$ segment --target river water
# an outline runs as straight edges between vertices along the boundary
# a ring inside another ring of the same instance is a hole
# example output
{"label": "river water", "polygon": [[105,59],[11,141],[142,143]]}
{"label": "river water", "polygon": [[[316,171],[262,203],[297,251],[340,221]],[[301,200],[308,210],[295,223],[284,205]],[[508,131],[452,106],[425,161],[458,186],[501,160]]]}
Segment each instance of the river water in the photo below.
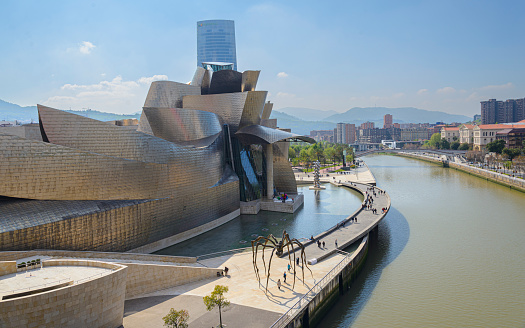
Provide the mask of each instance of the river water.
{"label": "river water", "polygon": [[[370,251],[361,273],[348,291],[334,306],[318,327],[525,327],[525,194],[510,189],[461,172],[416,160],[393,156],[376,155],[363,158],[376,178],[378,186],[388,191],[392,201],[392,208],[380,224],[377,239],[370,243]],[[361,205],[361,195],[346,188],[338,188],[325,183],[326,190],[316,193],[305,187],[298,187],[305,197],[305,205],[294,214],[275,213],[262,211],[257,215],[243,215],[213,230],[181,243],[157,252],[163,254],[193,256],[250,246],[250,240],[259,235],[273,234],[279,237],[285,228],[292,238],[308,237],[326,230],[355,211]]]}
{"label": "river water", "polygon": [[375,176],[378,186],[388,191],[392,201],[392,208],[380,225],[377,240],[372,244],[364,269],[347,294],[342,297],[321,323],[322,327],[525,327],[525,194],[504,187],[464,173],[415,160],[392,156],[376,155],[363,158]]}

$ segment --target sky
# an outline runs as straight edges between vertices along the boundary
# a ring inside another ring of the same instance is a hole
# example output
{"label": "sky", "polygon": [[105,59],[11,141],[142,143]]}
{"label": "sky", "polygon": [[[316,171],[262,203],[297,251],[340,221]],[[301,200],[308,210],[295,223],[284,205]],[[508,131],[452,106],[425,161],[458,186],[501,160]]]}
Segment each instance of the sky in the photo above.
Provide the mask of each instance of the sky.
{"label": "sky", "polygon": [[228,19],[235,20],[238,70],[262,70],[256,89],[270,91],[267,100],[273,101],[275,110],[286,107],[300,107],[343,112],[354,107],[414,107],[470,116],[480,113],[480,101],[494,98],[501,100],[525,97],[525,45],[523,41],[525,1],[491,0],[371,1],[160,1],[46,1],[2,0],[0,26],[0,99],[24,106],[33,106],[38,103],[61,109],[91,109],[117,113],[135,113],[140,111],[151,82],[157,80],[190,82],[196,67],[196,21],[210,19]]}

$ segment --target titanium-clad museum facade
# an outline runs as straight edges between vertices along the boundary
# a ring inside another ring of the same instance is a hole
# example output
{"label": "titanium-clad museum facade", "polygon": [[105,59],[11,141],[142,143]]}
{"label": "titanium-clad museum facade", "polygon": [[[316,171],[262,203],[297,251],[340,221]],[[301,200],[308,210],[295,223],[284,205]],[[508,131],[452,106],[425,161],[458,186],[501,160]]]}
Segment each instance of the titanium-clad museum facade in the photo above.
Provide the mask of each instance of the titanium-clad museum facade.
{"label": "titanium-clad museum facade", "polygon": [[39,123],[43,142],[0,133],[0,250],[54,249],[114,251],[151,251],[206,231],[239,215],[241,202],[273,197],[274,192],[296,193],[295,180],[287,159],[287,139],[312,140],[270,127],[271,104],[266,101],[267,91],[254,91],[260,71],[239,72],[231,70],[214,72],[199,67],[190,85],[168,81],[152,82],[137,129],[119,126],[39,105]]}

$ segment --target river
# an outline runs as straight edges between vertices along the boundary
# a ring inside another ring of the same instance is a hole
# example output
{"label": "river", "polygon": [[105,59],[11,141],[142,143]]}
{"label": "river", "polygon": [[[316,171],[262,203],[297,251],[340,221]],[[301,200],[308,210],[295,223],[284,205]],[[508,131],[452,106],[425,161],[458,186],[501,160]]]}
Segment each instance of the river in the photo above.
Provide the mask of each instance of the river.
{"label": "river", "polygon": [[525,194],[510,189],[461,172],[416,160],[393,156],[376,155],[363,158],[375,176],[378,186],[388,191],[392,201],[392,209],[380,224],[377,240],[371,244],[369,255],[362,272],[351,288],[332,309],[321,323],[321,327],[525,327]]}

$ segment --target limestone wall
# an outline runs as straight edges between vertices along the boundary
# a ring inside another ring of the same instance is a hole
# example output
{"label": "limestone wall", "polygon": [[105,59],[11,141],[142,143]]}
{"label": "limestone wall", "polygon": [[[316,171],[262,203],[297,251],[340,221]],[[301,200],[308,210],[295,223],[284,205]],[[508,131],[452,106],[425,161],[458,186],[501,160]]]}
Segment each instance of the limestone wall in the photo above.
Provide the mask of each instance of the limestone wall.
{"label": "limestone wall", "polygon": [[200,280],[217,277],[217,272],[223,273],[221,269],[217,269],[201,267],[187,267],[181,266],[159,265],[125,263],[128,269],[126,288],[126,299],[132,298],[159,290],[181,285]]}
{"label": "limestone wall", "polygon": [[[314,287],[308,294],[307,301],[301,303],[301,309],[294,311],[290,310],[289,317],[285,314],[276,322],[281,326],[285,325],[288,328],[305,327],[316,326],[326,313],[343,293],[350,288],[350,284],[355,278],[360,270],[368,252],[369,240],[369,236],[364,237],[356,251],[351,256],[351,260],[345,266],[327,274],[328,275],[320,280],[320,290]],[[291,306],[295,310],[298,304]],[[329,279],[325,282],[322,281],[328,278]],[[317,292],[311,292],[315,289]]]}
{"label": "limestone wall", "polygon": [[[124,303],[127,268],[121,265],[91,261],[86,261],[92,266],[113,267],[117,269],[111,273],[98,278],[81,283],[38,294],[18,298],[0,301],[0,327],[88,327],[92,328],[99,327],[120,327],[123,322]],[[43,265],[58,265],[62,262],[66,265],[79,265],[84,261],[71,260],[45,261]]]}
{"label": "limestone wall", "polygon": [[1,262],[0,263],[0,276],[18,272],[17,271],[17,266],[16,261],[3,261]]}
{"label": "limestone wall", "polygon": [[104,259],[111,259],[122,260],[123,262],[132,260],[145,261],[154,261],[170,263],[196,263],[196,257],[169,256],[148,254],[128,253],[105,252],[83,251],[73,251],[51,250],[33,250],[31,251],[10,251],[0,252],[0,261],[15,260],[33,256],[50,256],[89,259],[89,258]]}

